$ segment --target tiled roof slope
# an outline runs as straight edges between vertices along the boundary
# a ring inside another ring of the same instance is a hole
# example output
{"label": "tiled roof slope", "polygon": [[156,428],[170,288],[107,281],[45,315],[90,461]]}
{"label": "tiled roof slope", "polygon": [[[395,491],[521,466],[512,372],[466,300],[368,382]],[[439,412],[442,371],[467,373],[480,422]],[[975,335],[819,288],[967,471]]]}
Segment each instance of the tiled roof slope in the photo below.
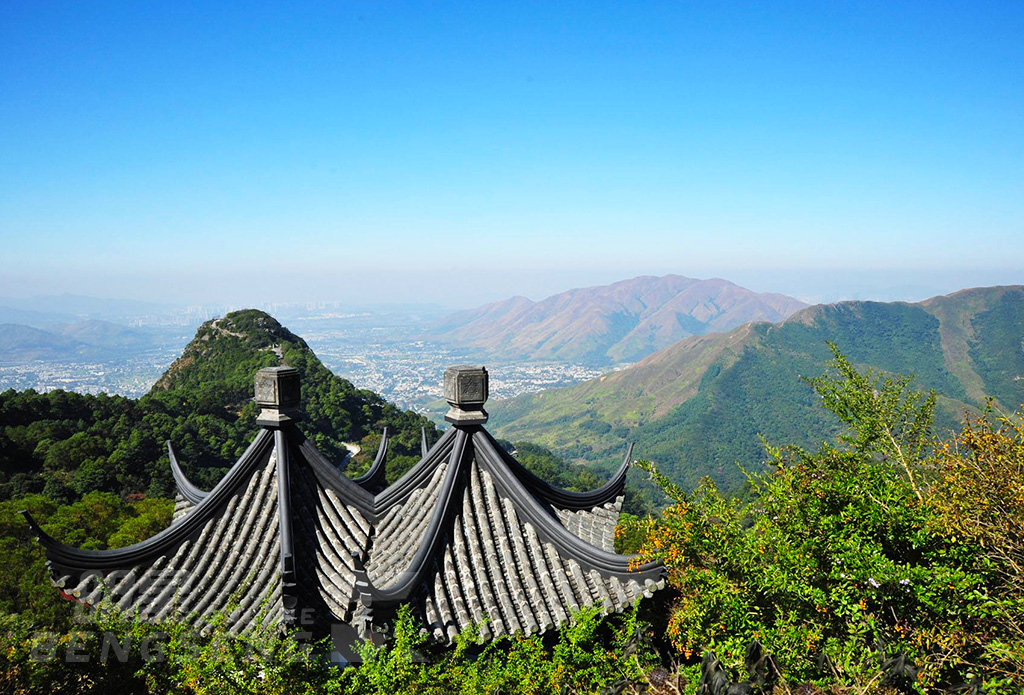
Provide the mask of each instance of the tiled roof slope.
{"label": "tiled roof slope", "polygon": [[152,619],[177,613],[201,627],[215,611],[228,610],[227,623],[234,632],[244,631],[258,617],[322,631],[343,623],[362,635],[385,630],[398,605],[409,604],[438,641],[448,641],[474,623],[485,637],[540,632],[566,623],[577,610],[597,604],[609,612],[621,610],[664,584],[664,568],[656,563],[631,568],[631,558],[611,552],[630,451],[620,471],[602,488],[588,493],[567,492],[538,479],[506,452],[480,424],[455,423],[400,480],[382,490],[386,434],[373,466],[363,478],[349,479],[308,441],[289,418],[272,411],[252,445],[211,492],[200,491],[186,480],[171,449],[171,467],[179,489],[174,523],[159,535],[131,547],[107,551],[83,551],[57,543],[28,518],[48,555],[52,578],[66,597],[94,606],[102,600]]}
{"label": "tiled roof slope", "polygon": [[232,631],[237,632],[257,619],[281,621],[280,572],[280,530],[277,494],[277,458],[271,432],[263,431],[203,504],[160,534],[134,546],[110,551],[82,551],[59,544],[36,526],[28,517],[48,556],[52,579],[65,597],[89,605],[104,603],[145,618],[160,619],[176,613],[198,626],[206,625],[214,611],[229,609],[227,621]]}

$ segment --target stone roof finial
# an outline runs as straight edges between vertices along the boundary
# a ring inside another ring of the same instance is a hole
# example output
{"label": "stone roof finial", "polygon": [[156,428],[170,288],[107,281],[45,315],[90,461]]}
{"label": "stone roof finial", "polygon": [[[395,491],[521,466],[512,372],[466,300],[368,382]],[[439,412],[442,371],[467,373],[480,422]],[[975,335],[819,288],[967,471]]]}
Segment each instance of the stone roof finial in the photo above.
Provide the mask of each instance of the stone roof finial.
{"label": "stone roof finial", "polygon": [[479,425],[487,422],[488,414],[483,408],[488,396],[488,372],[484,366],[459,365],[446,368],[444,375],[444,397],[451,407],[445,417],[446,421],[456,425]]}
{"label": "stone roof finial", "polygon": [[298,370],[287,366],[262,368],[255,375],[255,401],[262,409],[256,423],[265,427],[278,427],[301,420],[299,408],[301,389],[301,382]]}

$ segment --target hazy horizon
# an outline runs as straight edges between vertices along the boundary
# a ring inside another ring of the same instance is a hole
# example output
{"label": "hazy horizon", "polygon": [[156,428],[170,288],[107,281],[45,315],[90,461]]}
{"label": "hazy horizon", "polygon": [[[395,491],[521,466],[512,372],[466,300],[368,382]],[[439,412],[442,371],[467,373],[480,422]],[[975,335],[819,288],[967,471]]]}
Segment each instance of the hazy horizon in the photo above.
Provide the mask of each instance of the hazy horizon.
{"label": "hazy horizon", "polygon": [[[58,292],[36,292],[28,291],[0,292],[0,307],[18,308],[39,299],[56,299],[67,296],[118,302],[133,301],[163,305],[178,310],[191,306],[229,306],[235,308],[264,306],[270,304],[301,304],[334,303],[351,308],[430,307],[453,311],[471,308],[521,295],[536,301],[570,290],[625,281],[643,274],[620,276],[609,273],[569,273],[521,283],[522,274],[514,274],[505,279],[491,277],[491,286],[456,297],[444,292],[443,285],[438,285],[439,294],[426,293],[391,283],[385,284],[392,292],[372,296],[331,293],[330,288],[307,294],[258,290],[221,295],[199,296],[189,299],[166,294],[135,294],[96,293],[82,287]],[[757,292],[785,294],[810,304],[855,300],[915,302],[973,287],[1024,284],[1024,276],[1018,272],[958,271],[944,273],[894,273],[890,270],[862,271],[818,271],[814,273],[758,270],[740,271],[731,274],[688,275],[697,279],[723,279]],[[411,282],[439,281],[440,276],[410,277]],[[686,275],[666,272],[645,275]]]}

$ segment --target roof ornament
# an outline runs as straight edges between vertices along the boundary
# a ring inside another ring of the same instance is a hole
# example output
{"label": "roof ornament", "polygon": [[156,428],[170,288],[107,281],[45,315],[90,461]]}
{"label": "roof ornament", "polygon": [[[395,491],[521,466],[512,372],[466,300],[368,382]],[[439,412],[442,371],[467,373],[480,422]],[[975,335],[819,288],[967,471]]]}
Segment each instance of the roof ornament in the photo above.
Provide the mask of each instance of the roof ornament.
{"label": "roof ornament", "polygon": [[255,401],[262,409],[257,419],[257,424],[261,426],[275,428],[294,423],[303,418],[299,409],[301,388],[300,375],[296,368],[285,366],[261,368],[255,375]]}
{"label": "roof ornament", "polygon": [[488,414],[483,408],[488,396],[488,372],[484,366],[460,365],[446,368],[444,375],[444,396],[450,407],[445,417],[446,421],[457,426],[480,425],[487,423]]}
{"label": "roof ornament", "polygon": [[287,626],[295,625],[298,620],[298,593],[292,508],[291,461],[291,448],[289,444],[289,433],[301,418],[300,410],[301,378],[297,369],[286,366],[262,368],[255,375],[255,402],[263,408],[257,419],[257,424],[273,432],[278,484],[278,495],[280,562],[279,566],[281,599],[283,610],[282,623]]}

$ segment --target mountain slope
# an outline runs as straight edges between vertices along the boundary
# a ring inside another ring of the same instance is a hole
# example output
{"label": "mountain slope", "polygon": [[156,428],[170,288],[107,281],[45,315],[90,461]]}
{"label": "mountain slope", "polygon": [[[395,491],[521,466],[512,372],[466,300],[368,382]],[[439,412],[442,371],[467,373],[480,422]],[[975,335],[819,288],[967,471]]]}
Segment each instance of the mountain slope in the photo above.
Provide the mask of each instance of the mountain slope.
{"label": "mountain slope", "polygon": [[1024,403],[1024,287],[976,288],[918,303],[849,302],[806,308],[780,324],[752,323],[726,333],[687,338],[629,368],[574,386],[520,397],[491,405],[492,423],[502,437],[535,441],[577,461],[610,462],[626,438],[637,440],[637,455],[654,458],[678,481],[692,485],[706,473],[730,486],[742,479],[737,463],[756,468],[764,457],[756,434],[770,431],[777,439],[810,445],[807,432],[829,430],[838,424],[817,405],[812,391],[799,377],[821,374],[830,355],[825,340],[834,341],[854,363],[895,373],[914,374],[919,388],[934,388],[940,395],[938,425],[951,425],[966,407],[983,405],[985,395],[994,396],[1005,410]]}
{"label": "mountain slope", "polygon": [[700,280],[674,275],[661,277],[644,276],[603,286],[575,289],[534,302],[524,297],[517,297],[450,315],[436,325],[435,334],[439,339],[485,350],[490,357],[537,360],[579,361],[594,364],[610,364],[637,360],[688,336],[727,330],[753,320],[779,321],[806,305],[792,298],[776,294],[758,294],[721,279]]}
{"label": "mountain slope", "polygon": [[147,398],[175,400],[182,393],[204,408],[235,418],[235,430],[240,430],[243,437],[238,446],[246,445],[256,429],[255,420],[258,410],[252,399],[254,374],[262,367],[286,364],[299,370],[302,381],[302,407],[304,418],[300,426],[328,458],[340,461],[346,456],[345,442],[361,442],[361,455],[354,460],[354,469],[372,457],[383,426],[389,428],[390,442],[389,475],[396,475],[419,451],[421,426],[435,437],[439,435],[427,419],[410,411],[403,411],[374,392],[357,388],[348,381],[335,375],[322,364],[305,341],[281,325],[276,319],[259,310],[242,310],[204,323],[180,356],[155,384]]}

